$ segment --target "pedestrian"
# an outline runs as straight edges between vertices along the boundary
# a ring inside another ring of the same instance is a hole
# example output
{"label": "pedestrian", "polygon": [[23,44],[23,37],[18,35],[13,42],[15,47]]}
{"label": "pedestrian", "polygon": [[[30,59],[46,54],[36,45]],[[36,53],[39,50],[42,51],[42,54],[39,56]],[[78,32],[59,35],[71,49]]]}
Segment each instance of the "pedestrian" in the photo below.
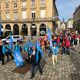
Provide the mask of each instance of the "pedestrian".
{"label": "pedestrian", "polygon": [[42,38],[40,42],[41,46],[43,52],[45,53],[45,42],[43,38]]}
{"label": "pedestrian", "polygon": [[10,60],[10,56],[13,61],[14,58],[12,54],[12,49],[10,47],[9,43],[6,43],[6,47],[5,45],[6,50],[7,62]]}
{"label": "pedestrian", "polygon": [[66,54],[70,55],[70,40],[68,39],[66,39]]}
{"label": "pedestrian", "polygon": [[58,34],[56,41],[58,45],[59,47],[60,45],[60,36]]}
{"label": "pedestrian", "polygon": [[62,55],[65,54],[65,47],[66,43],[64,38],[61,43],[62,53],[61,52]]}
{"label": "pedestrian", "polygon": [[4,58],[3,49],[2,44],[3,46],[1,36],[0,38],[0,60],[2,61],[2,65],[4,65]]}
{"label": "pedestrian", "polygon": [[40,50],[39,52],[35,46],[33,46],[32,49],[33,50],[31,55],[30,56],[32,68],[31,72],[31,76],[30,79],[33,79],[35,75],[35,68],[38,68],[39,71],[42,76],[42,69],[40,65],[41,59],[41,55]]}
{"label": "pedestrian", "polygon": [[19,51],[22,53],[22,49],[20,45],[20,41],[18,40],[16,44],[14,46],[14,50],[18,50]]}
{"label": "pedestrian", "polygon": [[47,39],[45,46],[46,52],[49,57],[50,55],[50,43]]}
{"label": "pedestrian", "polygon": [[54,66],[56,61],[57,64],[58,59],[57,58],[59,50],[59,48],[55,42],[52,49],[52,61]]}

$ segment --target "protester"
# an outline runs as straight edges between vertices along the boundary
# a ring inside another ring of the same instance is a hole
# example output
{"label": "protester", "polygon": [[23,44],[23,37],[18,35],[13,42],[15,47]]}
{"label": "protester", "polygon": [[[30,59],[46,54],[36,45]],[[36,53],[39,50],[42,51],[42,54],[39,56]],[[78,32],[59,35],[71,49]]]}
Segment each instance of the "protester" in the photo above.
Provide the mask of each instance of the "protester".
{"label": "protester", "polygon": [[46,43],[45,47],[47,55],[50,56],[50,43],[47,39],[46,42]]}
{"label": "protester", "polygon": [[68,39],[66,39],[66,54],[70,55],[70,40]]}
{"label": "protester", "polygon": [[54,65],[56,61],[56,64],[58,60],[57,59],[58,54],[59,50],[59,48],[55,42],[54,45],[52,49],[52,57],[53,65]]}
{"label": "protester", "polygon": [[6,47],[5,45],[6,51],[7,61],[11,60],[10,59],[9,56],[11,56],[12,61],[14,58],[12,54],[12,49],[10,47],[9,43],[6,43]]}
{"label": "protester", "polygon": [[31,55],[30,56],[32,66],[31,75],[30,79],[34,78],[35,74],[35,67],[37,67],[41,75],[42,75],[42,70],[40,64],[41,59],[41,55],[40,50],[39,52],[35,46],[33,46],[32,49],[33,50]]}
{"label": "protester", "polygon": [[4,57],[3,50],[1,37],[0,38],[0,60],[2,61],[2,65],[4,65]]}
{"label": "protester", "polygon": [[43,38],[42,38],[40,42],[41,46],[42,49],[45,54],[45,42]]}
{"label": "protester", "polygon": [[62,55],[65,54],[65,48],[66,42],[65,44],[65,39],[63,39],[61,43],[62,51]]}
{"label": "protester", "polygon": [[16,44],[14,46],[14,50],[18,50],[19,51],[22,53],[22,49],[20,45],[20,41],[18,40]]}
{"label": "protester", "polygon": [[23,60],[24,58],[26,63],[28,61],[29,62],[28,49],[28,44],[26,43],[23,49],[24,51],[23,58]]}

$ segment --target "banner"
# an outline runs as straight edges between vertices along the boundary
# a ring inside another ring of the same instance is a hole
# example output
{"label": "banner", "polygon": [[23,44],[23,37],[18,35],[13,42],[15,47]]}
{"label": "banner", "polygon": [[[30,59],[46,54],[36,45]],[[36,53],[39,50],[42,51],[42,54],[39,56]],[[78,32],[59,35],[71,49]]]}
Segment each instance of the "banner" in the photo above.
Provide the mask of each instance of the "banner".
{"label": "banner", "polygon": [[46,32],[47,36],[47,39],[50,43],[50,48],[54,47],[53,46],[52,41],[52,37],[51,32],[49,28],[47,28],[47,34]]}
{"label": "banner", "polygon": [[20,51],[16,50],[14,50],[14,61],[17,67],[22,66],[23,65],[23,61]]}

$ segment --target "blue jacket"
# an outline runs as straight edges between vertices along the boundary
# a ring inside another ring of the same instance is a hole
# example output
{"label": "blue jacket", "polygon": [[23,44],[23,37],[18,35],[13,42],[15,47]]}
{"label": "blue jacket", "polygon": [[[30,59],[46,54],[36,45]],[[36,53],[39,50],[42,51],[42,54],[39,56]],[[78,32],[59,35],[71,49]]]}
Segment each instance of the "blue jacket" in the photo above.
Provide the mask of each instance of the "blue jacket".
{"label": "blue jacket", "polygon": [[28,44],[26,43],[23,48],[24,51],[27,52],[28,52]]}
{"label": "blue jacket", "polygon": [[2,49],[3,54],[5,54],[7,50],[6,49],[4,45],[3,44]]}
{"label": "blue jacket", "polygon": [[52,53],[53,55],[57,55],[59,51],[59,47],[57,46],[52,48]]}
{"label": "blue jacket", "polygon": [[22,49],[20,45],[16,44],[14,47],[14,51],[15,50],[21,51]]}

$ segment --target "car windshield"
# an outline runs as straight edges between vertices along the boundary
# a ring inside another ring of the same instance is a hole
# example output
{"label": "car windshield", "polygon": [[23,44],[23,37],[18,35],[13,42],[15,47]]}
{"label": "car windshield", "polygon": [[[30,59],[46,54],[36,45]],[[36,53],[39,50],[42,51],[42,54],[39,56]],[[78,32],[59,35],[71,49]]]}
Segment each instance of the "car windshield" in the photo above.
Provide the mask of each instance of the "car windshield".
{"label": "car windshield", "polygon": [[15,36],[12,38],[21,38],[19,36]]}
{"label": "car windshield", "polygon": [[10,37],[7,37],[7,39],[10,39]]}

